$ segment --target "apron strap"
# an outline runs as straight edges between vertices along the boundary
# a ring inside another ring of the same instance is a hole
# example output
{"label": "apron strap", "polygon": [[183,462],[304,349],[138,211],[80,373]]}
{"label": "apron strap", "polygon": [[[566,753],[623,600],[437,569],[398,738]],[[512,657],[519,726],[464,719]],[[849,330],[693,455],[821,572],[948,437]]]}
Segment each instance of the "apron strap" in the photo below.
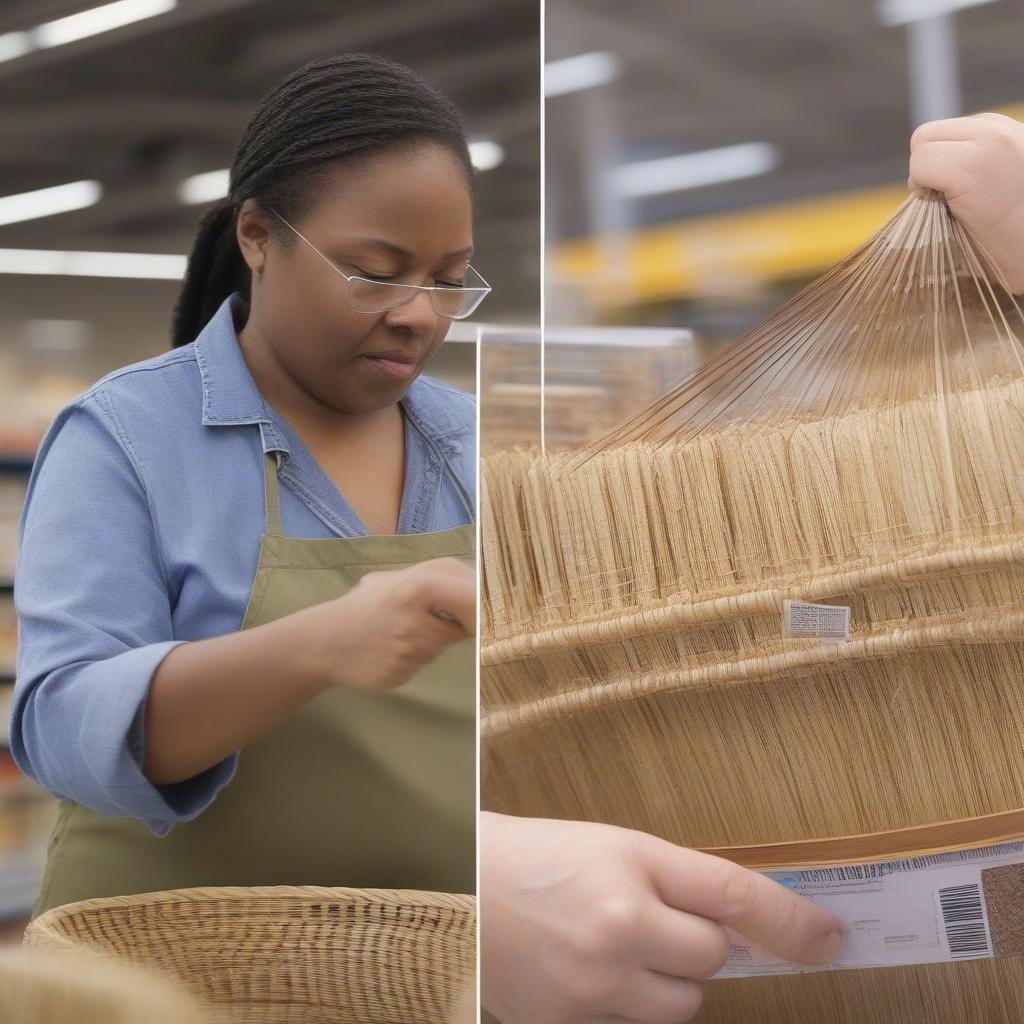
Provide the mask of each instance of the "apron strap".
{"label": "apron strap", "polygon": [[283,536],[283,531],[280,510],[280,495],[278,474],[280,453],[274,450],[269,450],[264,453],[263,467],[264,471],[265,527],[265,534],[273,536]]}

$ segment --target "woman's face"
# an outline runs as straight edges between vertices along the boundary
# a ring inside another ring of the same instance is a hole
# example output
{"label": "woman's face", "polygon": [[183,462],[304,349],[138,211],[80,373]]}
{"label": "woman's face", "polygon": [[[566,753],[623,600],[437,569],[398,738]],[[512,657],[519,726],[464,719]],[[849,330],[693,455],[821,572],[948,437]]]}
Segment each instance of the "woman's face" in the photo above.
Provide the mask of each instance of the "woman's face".
{"label": "woman's face", "polygon": [[[272,349],[275,360],[309,393],[338,411],[355,414],[375,411],[397,402],[446,338],[451,320],[434,312],[429,292],[418,292],[413,299],[383,313],[355,313],[346,302],[347,282],[273,214],[264,214],[247,201],[239,215],[238,239],[253,274],[250,321],[247,325]],[[464,173],[455,155],[437,143],[421,142],[386,150],[332,171],[323,195],[294,227],[343,273],[417,285],[461,284],[472,254],[472,202]]]}

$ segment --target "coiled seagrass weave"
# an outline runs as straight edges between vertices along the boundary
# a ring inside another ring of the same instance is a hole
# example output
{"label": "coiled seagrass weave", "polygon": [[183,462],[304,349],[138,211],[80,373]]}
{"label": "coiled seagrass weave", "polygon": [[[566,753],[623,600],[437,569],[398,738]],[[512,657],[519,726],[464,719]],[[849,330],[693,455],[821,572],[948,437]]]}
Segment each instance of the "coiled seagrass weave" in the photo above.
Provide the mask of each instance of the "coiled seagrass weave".
{"label": "coiled seagrass weave", "polygon": [[[486,808],[507,813],[601,821],[641,829],[689,847],[714,848],[858,837],[1024,809],[1024,362],[1020,312],[999,271],[955,220],[940,194],[914,193],[872,239],[648,409],[580,450],[555,455],[524,446],[486,457],[482,477],[482,801]],[[701,1021],[904,1024],[1019,1021],[1024,1000],[1024,960],[1010,959],[711,982]],[[786,635],[781,624],[787,599],[850,607],[849,640],[836,642]]]}
{"label": "coiled seagrass weave", "polygon": [[85,949],[111,954],[183,982],[207,1009],[212,1024],[448,1024],[475,972],[475,899],[469,895],[403,890],[273,886],[178,889],[126,897],[94,899],[55,907],[36,918],[26,929],[24,945],[55,955]]}

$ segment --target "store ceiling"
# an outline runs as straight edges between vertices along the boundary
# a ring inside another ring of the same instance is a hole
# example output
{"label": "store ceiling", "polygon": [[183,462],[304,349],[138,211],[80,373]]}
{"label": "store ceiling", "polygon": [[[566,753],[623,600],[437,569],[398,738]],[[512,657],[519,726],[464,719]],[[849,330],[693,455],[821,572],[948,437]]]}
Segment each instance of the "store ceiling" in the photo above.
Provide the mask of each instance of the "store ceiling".
{"label": "store ceiling", "polygon": [[[0,246],[187,253],[203,206],[181,206],[174,191],[188,175],[228,166],[239,136],[259,97],[302,63],[333,52],[367,50],[406,63],[444,89],[465,114],[471,134],[496,140],[505,150],[504,164],[483,174],[476,237],[479,265],[495,288],[487,315],[536,321],[538,301],[539,205],[539,10],[532,0],[399,0],[388,3],[365,0],[181,0],[175,11],[107,33],[0,63],[0,196],[83,179],[98,179],[106,191],[101,203],[88,209],[0,227]],[[6,0],[0,8],[0,34],[29,27],[97,5],[79,0]]]}
{"label": "store ceiling", "polygon": [[[718,0],[714,3],[669,3],[662,0],[547,0],[546,37],[548,61],[596,50],[611,50],[621,59],[622,75],[612,90],[621,159],[633,161],[748,142],[766,141],[780,148],[778,169],[762,176],[632,201],[627,215],[632,223],[642,225],[858,187],[905,181],[911,121],[906,29],[882,25],[874,0]],[[964,113],[1024,101],[1024,63],[1020,60],[1024,32],[1024,0],[1001,0],[959,12],[955,17]],[[551,233],[571,237],[588,233],[581,153],[582,93],[551,98],[547,104],[547,175]]]}

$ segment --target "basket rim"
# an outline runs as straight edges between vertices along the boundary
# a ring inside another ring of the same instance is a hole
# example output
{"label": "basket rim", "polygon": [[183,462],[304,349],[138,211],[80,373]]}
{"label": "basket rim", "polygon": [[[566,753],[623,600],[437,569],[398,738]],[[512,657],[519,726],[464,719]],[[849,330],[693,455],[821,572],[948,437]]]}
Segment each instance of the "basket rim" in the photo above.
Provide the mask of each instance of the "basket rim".
{"label": "basket rim", "polygon": [[476,898],[473,894],[438,892],[428,890],[314,886],[270,885],[266,886],[208,886],[161,890],[124,896],[96,897],[52,907],[30,922],[26,930],[26,939],[31,933],[58,932],[58,922],[90,912],[101,912],[117,908],[145,907],[189,903],[249,902],[260,899],[286,899],[300,903],[317,903],[330,902],[350,904],[443,908],[475,914]]}

